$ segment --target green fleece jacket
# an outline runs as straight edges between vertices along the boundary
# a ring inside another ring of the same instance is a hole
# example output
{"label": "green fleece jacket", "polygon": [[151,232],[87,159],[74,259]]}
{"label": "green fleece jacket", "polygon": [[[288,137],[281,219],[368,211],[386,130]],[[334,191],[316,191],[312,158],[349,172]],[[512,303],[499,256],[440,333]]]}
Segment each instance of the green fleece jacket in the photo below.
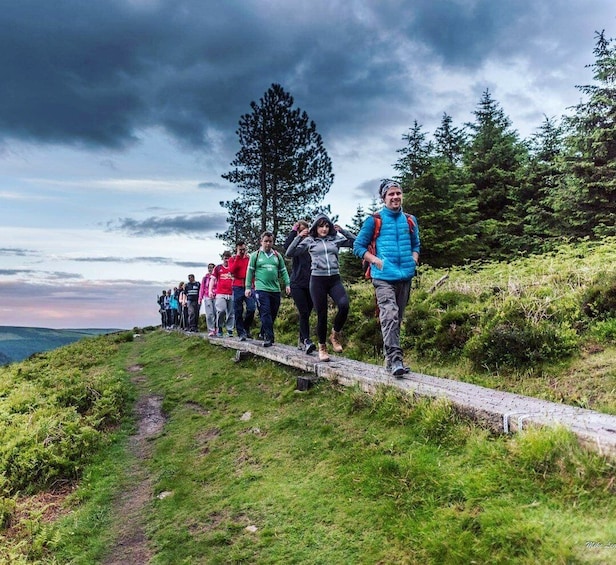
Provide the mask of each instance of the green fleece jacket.
{"label": "green fleece jacket", "polygon": [[254,286],[256,290],[271,292],[281,292],[279,280],[282,277],[285,287],[289,286],[290,282],[288,272],[283,258],[278,252],[274,251],[268,256],[265,252],[259,250],[251,254],[246,274],[245,289],[251,289],[254,280]]}

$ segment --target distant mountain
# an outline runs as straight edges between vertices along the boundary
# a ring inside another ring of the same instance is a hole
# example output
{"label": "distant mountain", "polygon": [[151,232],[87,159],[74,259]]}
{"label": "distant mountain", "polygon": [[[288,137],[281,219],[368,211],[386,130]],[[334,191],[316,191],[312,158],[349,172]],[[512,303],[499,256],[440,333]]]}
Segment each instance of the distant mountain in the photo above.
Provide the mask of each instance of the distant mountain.
{"label": "distant mountain", "polygon": [[23,360],[35,353],[48,351],[90,336],[112,333],[121,330],[115,329],[54,329],[22,327],[0,326],[0,366]]}

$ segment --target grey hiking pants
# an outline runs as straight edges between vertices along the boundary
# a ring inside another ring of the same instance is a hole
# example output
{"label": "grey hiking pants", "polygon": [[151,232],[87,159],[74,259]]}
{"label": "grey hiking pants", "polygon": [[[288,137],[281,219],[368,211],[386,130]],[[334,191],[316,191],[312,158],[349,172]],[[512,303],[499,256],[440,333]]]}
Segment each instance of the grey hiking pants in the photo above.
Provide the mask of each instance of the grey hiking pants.
{"label": "grey hiking pants", "polygon": [[386,281],[375,279],[371,280],[375,289],[376,300],[379,310],[379,317],[384,345],[385,358],[388,368],[395,361],[403,362],[403,354],[400,344],[400,330],[405,311],[409,298],[411,285],[411,281]]}

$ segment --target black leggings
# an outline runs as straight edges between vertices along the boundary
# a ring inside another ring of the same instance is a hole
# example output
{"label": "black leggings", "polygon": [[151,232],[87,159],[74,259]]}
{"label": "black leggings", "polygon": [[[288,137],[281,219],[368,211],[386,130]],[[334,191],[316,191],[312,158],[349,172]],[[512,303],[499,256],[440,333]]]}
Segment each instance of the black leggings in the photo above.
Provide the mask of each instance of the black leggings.
{"label": "black leggings", "polygon": [[327,330],[328,296],[332,298],[337,307],[337,312],[334,318],[333,325],[333,329],[337,332],[341,331],[347,319],[349,310],[349,299],[341,280],[340,275],[324,276],[316,276],[312,275],[310,279],[310,292],[317,316],[317,335],[320,344],[326,344]]}
{"label": "black leggings", "polygon": [[295,303],[299,317],[299,332],[301,343],[310,338],[310,315],[313,308],[313,302],[311,297],[309,288],[301,287],[291,286],[291,295]]}

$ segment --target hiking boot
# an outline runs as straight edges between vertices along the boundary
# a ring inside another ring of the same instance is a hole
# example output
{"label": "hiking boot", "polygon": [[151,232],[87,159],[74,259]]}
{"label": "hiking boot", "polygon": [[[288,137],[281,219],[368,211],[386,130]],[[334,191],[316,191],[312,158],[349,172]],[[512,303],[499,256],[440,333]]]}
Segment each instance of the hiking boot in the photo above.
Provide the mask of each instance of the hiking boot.
{"label": "hiking boot", "polygon": [[319,344],[318,356],[320,361],[326,362],[330,360],[327,349],[327,345],[325,344]]}
{"label": "hiking boot", "polygon": [[310,339],[306,339],[304,342],[304,350],[306,354],[310,354],[316,350],[316,346]]}
{"label": "hiking boot", "polygon": [[247,338],[245,334],[243,334],[239,337],[239,341],[246,341]]}
{"label": "hiking boot", "polygon": [[340,332],[336,332],[333,328],[330,337],[330,341],[332,345],[334,352],[339,353],[341,353],[343,350],[342,344],[340,342],[341,336]]}
{"label": "hiking boot", "polygon": [[273,345],[273,341],[269,339],[265,339],[263,343],[263,347],[271,347]]}
{"label": "hiking boot", "polygon": [[390,371],[392,375],[398,378],[402,377],[405,373],[405,368],[402,363],[401,361],[397,360],[392,362]]}

